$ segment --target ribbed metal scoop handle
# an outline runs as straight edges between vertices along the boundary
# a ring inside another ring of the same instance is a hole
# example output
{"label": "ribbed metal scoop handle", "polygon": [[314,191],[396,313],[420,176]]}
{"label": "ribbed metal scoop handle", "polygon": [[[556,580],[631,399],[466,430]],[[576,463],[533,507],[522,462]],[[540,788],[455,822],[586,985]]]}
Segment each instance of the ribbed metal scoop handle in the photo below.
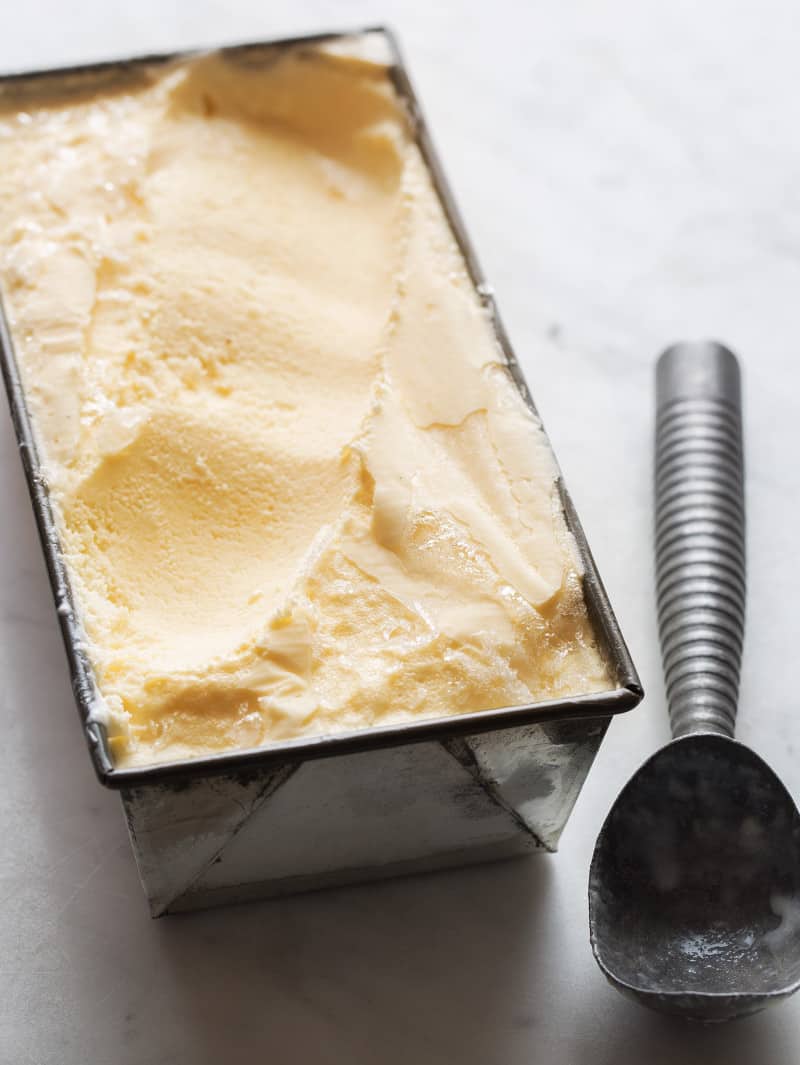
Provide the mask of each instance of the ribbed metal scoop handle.
{"label": "ribbed metal scoop handle", "polygon": [[672,733],[674,738],[698,731],[713,731],[732,737],[735,729],[745,611],[745,526],[740,371],[735,355],[717,342],[675,344],[661,355],[656,370],[657,409],[655,467],[655,550],[659,628]]}

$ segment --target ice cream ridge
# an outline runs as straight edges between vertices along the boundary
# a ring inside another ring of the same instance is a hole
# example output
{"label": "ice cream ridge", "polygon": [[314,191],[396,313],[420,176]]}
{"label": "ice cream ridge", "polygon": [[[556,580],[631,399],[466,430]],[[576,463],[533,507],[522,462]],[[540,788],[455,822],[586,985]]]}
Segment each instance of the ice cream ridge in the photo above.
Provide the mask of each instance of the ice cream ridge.
{"label": "ice cream ridge", "polygon": [[107,712],[115,762],[126,767],[605,690],[612,686],[586,614],[579,558],[561,510],[554,459],[539,424],[518,391],[473,285],[386,65],[345,49],[306,44],[261,59],[222,53],[131,70],[101,87],[23,86],[0,101],[0,278],[5,306],[89,656]]}

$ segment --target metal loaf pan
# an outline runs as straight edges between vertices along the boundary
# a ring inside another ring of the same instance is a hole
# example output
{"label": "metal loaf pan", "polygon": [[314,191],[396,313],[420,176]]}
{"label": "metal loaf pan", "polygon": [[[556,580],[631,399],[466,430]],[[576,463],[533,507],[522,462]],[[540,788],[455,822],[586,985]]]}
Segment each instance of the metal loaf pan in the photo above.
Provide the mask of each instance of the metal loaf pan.
{"label": "metal loaf pan", "polygon": [[[264,749],[246,750],[128,769],[114,767],[104,726],[92,716],[97,687],[73,598],[5,314],[0,313],[0,358],[14,426],[54,596],[78,709],[95,772],[103,785],[120,791],[139,871],[153,914],[542,850],[553,850],[612,716],[635,706],[642,698],[642,688],[563,480],[559,485],[567,523],[576,540],[584,570],[585,597],[596,635],[615,685],[609,692],[286,742]],[[444,174],[394,36],[387,29],[377,28],[239,45],[218,50],[248,65],[268,62],[277,49],[301,48],[368,35],[381,43],[395,87],[407,108],[410,122],[480,299],[492,316],[497,337],[522,396],[535,409],[501,321],[492,290],[482,274]],[[199,54],[186,52],[0,77],[0,93],[41,90],[49,79],[58,79],[60,90],[92,91],[153,66]]]}

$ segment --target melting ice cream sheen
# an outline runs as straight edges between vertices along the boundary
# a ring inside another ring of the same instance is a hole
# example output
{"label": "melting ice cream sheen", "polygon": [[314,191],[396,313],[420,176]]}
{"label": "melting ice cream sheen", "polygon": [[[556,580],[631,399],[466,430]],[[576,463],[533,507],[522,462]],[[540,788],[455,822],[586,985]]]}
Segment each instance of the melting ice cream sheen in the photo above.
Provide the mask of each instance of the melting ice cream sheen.
{"label": "melting ice cream sheen", "polygon": [[261,66],[217,55],[142,70],[99,93],[6,96],[0,115],[0,231],[3,290],[28,401],[91,659],[106,708],[116,764],[133,765],[603,690],[611,686],[586,614],[579,561],[558,502],[554,461],[543,433],[514,386],[383,64],[307,46]]}

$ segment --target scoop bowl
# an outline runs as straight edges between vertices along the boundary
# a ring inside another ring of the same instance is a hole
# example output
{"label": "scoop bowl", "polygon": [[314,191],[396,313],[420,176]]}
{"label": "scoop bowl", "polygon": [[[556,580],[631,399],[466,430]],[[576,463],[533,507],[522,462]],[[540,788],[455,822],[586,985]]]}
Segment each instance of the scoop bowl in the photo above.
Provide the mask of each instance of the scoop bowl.
{"label": "scoop bowl", "polygon": [[589,895],[591,948],[601,969],[615,988],[652,1008],[698,1020],[718,1021],[752,1013],[793,993],[800,985],[800,815],[788,792],[770,767],[746,746],[710,731],[679,738],[654,754],[631,779],[612,808],[598,837],[590,872]]}

